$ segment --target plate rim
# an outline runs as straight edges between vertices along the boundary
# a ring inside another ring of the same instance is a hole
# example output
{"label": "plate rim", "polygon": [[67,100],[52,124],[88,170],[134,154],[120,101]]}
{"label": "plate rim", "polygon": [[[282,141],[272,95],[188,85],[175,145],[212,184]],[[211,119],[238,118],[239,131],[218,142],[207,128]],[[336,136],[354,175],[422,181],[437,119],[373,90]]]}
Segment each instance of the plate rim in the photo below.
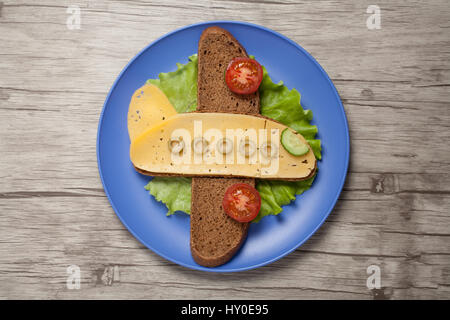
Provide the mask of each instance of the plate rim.
{"label": "plate rim", "polygon": [[[167,33],[159,37],[147,45],[136,54],[123,68],[119,74],[115,79],[107,95],[100,114],[97,130],[96,152],[97,160],[97,167],[104,191],[112,208],[119,219],[131,234],[142,244],[161,257],[169,261],[190,269],[195,270],[219,273],[236,272],[251,270],[270,264],[282,258],[298,248],[306,242],[323,224],[333,210],[339,198],[346,180],[348,172],[350,153],[350,137],[347,116],[339,94],[334,84],[326,72],[313,56],[297,43],[289,38],[278,32],[263,26],[256,24],[242,21],[228,20],[214,20],[195,23],[183,26]],[[174,34],[194,27],[211,25],[212,24],[221,24],[242,25],[262,30],[270,33],[288,42],[308,57],[320,71],[327,81],[333,92],[338,102],[341,112],[343,116],[345,132],[345,168],[336,194],[333,199],[329,208],[323,218],[309,234],[291,248],[284,251],[273,258],[260,263],[248,266],[228,269],[213,268],[209,268],[198,265],[191,265],[170,257],[160,251],[155,249],[133,231],[119,213],[107,188],[105,182],[101,168],[100,151],[100,135],[104,117],[104,113],[111,96],[123,75],[134,62],[137,59],[148,49],[160,41]]]}

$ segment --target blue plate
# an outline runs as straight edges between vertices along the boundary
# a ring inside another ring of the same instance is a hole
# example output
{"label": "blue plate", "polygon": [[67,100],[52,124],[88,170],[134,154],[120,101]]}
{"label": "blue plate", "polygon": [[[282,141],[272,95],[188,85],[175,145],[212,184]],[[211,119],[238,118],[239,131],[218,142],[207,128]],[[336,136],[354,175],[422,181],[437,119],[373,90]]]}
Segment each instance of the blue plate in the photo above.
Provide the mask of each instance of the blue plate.
{"label": "blue plate", "polygon": [[[336,89],[325,72],[312,56],[297,44],[284,36],[266,28],[248,23],[225,21],[215,21],[187,26],[170,33],[153,42],[128,63],[113,85],[105,102],[98,127],[97,152],[99,172],[107,196],[118,217],[133,235],[146,246],[164,258],[183,266],[204,271],[223,272],[241,271],[262,266],[277,260],[294,250],[309,238],[320,226],[332,210],[342,189],[346,176],[349,159],[349,133],[345,113]],[[150,178],[135,172],[129,158],[129,141],[127,129],[127,111],[132,94],[150,78],[157,78],[158,74],[175,70],[177,62],[186,63],[189,56],[197,52],[198,41],[202,31],[213,24],[230,31],[249,53],[255,56],[260,63],[265,66],[274,82],[283,81],[286,86],[297,89],[301,94],[301,104],[314,112],[313,124],[318,126],[323,148],[323,159],[319,163],[318,175],[311,188],[290,205],[285,206],[281,215],[264,217],[259,223],[251,224],[247,239],[240,250],[227,264],[214,268],[205,268],[195,263],[190,252],[190,217],[183,213],[166,216],[167,209],[162,203],[158,203],[144,188]]]}

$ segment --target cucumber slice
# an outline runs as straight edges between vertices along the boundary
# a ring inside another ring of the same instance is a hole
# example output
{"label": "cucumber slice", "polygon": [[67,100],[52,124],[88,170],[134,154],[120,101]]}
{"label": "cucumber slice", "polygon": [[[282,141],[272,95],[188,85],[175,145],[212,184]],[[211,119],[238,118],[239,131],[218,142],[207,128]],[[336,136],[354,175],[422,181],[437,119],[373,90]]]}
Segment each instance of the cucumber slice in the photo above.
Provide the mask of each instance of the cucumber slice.
{"label": "cucumber slice", "polygon": [[286,150],[291,154],[295,156],[300,156],[304,155],[308,153],[309,149],[308,145],[303,142],[300,138],[298,134],[297,134],[293,131],[287,128],[282,132],[281,137],[281,143]]}

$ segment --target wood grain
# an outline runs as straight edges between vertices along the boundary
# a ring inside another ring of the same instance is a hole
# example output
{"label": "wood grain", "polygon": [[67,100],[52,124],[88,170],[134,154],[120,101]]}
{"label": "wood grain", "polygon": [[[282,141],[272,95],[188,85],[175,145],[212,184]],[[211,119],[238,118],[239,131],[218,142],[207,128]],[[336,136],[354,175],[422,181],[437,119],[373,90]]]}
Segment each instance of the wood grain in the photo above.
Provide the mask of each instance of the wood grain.
{"label": "wood grain", "polygon": [[[447,143],[450,139],[450,8],[445,0],[396,2],[378,1],[381,11],[381,30],[366,29],[368,1],[199,1],[187,3],[183,1],[77,1],[81,11],[81,30],[69,30],[66,25],[68,1],[3,1],[0,6],[0,178],[0,299],[162,298],[313,299],[336,298],[352,299],[450,299],[450,152]],[[97,169],[95,144],[98,120],[104,100],[111,85],[128,60],[151,41],[176,28],[200,21],[221,19],[244,20],[281,32],[300,44],[316,58],[332,79],[343,101],[349,122],[351,141],[351,160],[348,178],[337,206],[322,227],[301,247],[286,257],[265,267],[241,273],[211,274],[189,270],[164,260],[139,243],[117,219],[103,191]],[[68,266],[74,264],[81,268],[81,290],[69,290],[66,285]],[[369,290],[366,285],[367,269],[372,264],[381,268],[381,288]]]}

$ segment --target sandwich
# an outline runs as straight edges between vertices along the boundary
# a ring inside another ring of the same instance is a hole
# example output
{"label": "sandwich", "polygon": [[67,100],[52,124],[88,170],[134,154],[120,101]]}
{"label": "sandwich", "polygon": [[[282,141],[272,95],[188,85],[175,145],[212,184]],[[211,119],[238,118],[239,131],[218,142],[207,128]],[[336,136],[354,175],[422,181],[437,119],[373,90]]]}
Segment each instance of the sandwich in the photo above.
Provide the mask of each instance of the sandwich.
{"label": "sandwich", "polygon": [[[218,27],[209,27],[202,32],[198,47],[197,106],[193,113],[178,113],[164,94],[156,85],[148,84],[136,91],[131,101],[128,116],[128,124],[131,143],[130,158],[137,172],[151,176],[183,176],[192,178],[191,194],[190,247],[193,259],[202,266],[213,267],[224,264],[233,257],[245,241],[251,220],[255,218],[261,207],[261,198],[256,188],[256,179],[299,181],[310,179],[315,175],[317,164],[313,149],[302,135],[288,126],[260,114],[260,97],[258,89],[263,75],[262,67],[253,59],[249,58],[245,49],[228,31]],[[228,131],[238,132],[243,127],[243,139],[228,139]],[[198,124],[201,120],[201,133],[212,129],[216,136],[198,136]],[[253,144],[249,132],[255,132],[259,142]],[[229,154],[233,161],[241,155],[243,162],[228,161]],[[151,108],[152,112],[142,113],[143,109]],[[269,135],[263,137],[262,132]],[[201,161],[196,161],[199,156]]]}

